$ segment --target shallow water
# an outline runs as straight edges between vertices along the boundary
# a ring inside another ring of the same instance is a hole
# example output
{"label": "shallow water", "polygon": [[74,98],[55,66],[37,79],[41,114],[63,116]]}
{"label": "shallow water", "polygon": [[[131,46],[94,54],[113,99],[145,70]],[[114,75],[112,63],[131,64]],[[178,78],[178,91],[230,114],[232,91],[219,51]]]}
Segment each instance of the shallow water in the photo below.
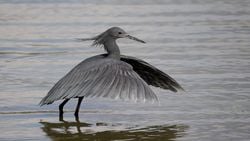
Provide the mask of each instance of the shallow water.
{"label": "shallow water", "polygon": [[[0,6],[0,128],[0,140],[133,140],[200,140],[204,141],[219,140],[249,140],[250,136],[250,30],[250,2],[246,0],[197,0],[177,1],[173,0],[159,1],[147,0],[142,3],[138,1],[120,1],[108,0],[104,2],[72,0],[68,1],[50,0],[44,1],[40,0],[36,1],[26,0],[22,1],[14,0],[2,0]],[[185,88],[186,92],[174,93],[156,88],[152,88],[160,98],[160,104],[124,102],[106,99],[87,99],[82,104],[80,115],[80,123],[75,121],[73,117],[73,110],[77,101],[73,99],[66,107],[65,122],[59,122],[57,110],[59,102],[39,108],[38,103],[58,79],[67,73],[71,68],[84,59],[93,55],[103,53],[103,49],[90,47],[91,42],[79,42],[74,39],[93,36],[112,26],[120,26],[133,35],[145,40],[148,44],[141,44],[124,39],[118,40],[122,53],[143,59],[171,75]]]}

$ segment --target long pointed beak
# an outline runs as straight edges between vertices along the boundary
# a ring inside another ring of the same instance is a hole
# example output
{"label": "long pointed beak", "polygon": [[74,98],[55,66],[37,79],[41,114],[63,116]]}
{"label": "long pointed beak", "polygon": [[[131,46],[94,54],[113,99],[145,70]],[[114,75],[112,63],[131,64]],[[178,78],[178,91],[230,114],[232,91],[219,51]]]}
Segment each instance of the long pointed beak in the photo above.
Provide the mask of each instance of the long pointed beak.
{"label": "long pointed beak", "polygon": [[137,38],[130,35],[126,35],[125,37],[129,39],[131,39],[142,43],[146,43],[146,42],[142,40]]}

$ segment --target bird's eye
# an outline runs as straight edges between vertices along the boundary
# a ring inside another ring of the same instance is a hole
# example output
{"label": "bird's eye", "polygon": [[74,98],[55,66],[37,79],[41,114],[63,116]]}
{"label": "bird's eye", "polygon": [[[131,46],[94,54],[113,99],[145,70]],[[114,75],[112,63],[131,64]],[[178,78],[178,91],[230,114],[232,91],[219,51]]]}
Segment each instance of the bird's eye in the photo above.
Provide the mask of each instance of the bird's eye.
{"label": "bird's eye", "polygon": [[118,34],[122,34],[122,32],[118,32]]}

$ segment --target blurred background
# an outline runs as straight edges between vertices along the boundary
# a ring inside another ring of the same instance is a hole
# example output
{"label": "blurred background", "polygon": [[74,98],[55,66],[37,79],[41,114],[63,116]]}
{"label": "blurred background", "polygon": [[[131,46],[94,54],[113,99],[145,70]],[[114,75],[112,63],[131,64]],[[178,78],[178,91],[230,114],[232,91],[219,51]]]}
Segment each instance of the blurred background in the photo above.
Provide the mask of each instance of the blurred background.
{"label": "blurred background", "polygon": [[[146,0],[142,1],[132,0],[106,0],[102,1],[92,0],[0,0],[0,133],[0,140],[127,140],[200,140],[205,141],[218,140],[250,140],[250,52],[250,0]],[[40,107],[38,103],[55,83],[77,64],[88,57],[105,52],[100,48],[90,46],[92,42],[78,42],[76,38],[85,38],[94,36],[113,26],[119,26],[132,35],[146,41],[146,45],[124,39],[117,40],[123,54],[136,57],[146,61],[167,73],[174,78],[185,88],[186,92],[174,93],[152,87],[160,100],[160,104],[125,102],[119,100],[99,99],[90,99],[84,100],[81,107],[80,118],[81,123],[74,122],[73,112],[77,101],[72,99],[66,107],[65,123],[58,121],[58,104],[62,101],[56,102],[51,105]]]}

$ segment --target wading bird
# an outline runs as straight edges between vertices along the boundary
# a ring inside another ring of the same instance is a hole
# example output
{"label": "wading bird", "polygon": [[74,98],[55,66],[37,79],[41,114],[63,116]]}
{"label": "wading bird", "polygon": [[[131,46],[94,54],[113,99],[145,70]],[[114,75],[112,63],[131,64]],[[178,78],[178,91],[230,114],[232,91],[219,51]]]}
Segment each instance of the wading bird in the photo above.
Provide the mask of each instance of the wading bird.
{"label": "wading bird", "polygon": [[155,67],[144,61],[130,56],[121,55],[116,40],[120,38],[128,38],[145,44],[145,42],[128,34],[122,29],[118,27],[113,27],[98,35],[92,38],[82,39],[82,41],[93,40],[93,46],[103,46],[107,53],[91,57],[81,62],[55,84],[45,97],[41,100],[40,105],[50,104],[57,100],[64,100],[59,106],[59,119],[63,121],[63,106],[72,98],[78,98],[78,101],[74,115],[76,119],[80,119],[78,115],[81,103],[84,97],[104,97],[116,99],[139,101],[158,101],[157,97],[151,89],[149,85],[166,89],[176,92],[183,89],[175,80],[165,73]]}

